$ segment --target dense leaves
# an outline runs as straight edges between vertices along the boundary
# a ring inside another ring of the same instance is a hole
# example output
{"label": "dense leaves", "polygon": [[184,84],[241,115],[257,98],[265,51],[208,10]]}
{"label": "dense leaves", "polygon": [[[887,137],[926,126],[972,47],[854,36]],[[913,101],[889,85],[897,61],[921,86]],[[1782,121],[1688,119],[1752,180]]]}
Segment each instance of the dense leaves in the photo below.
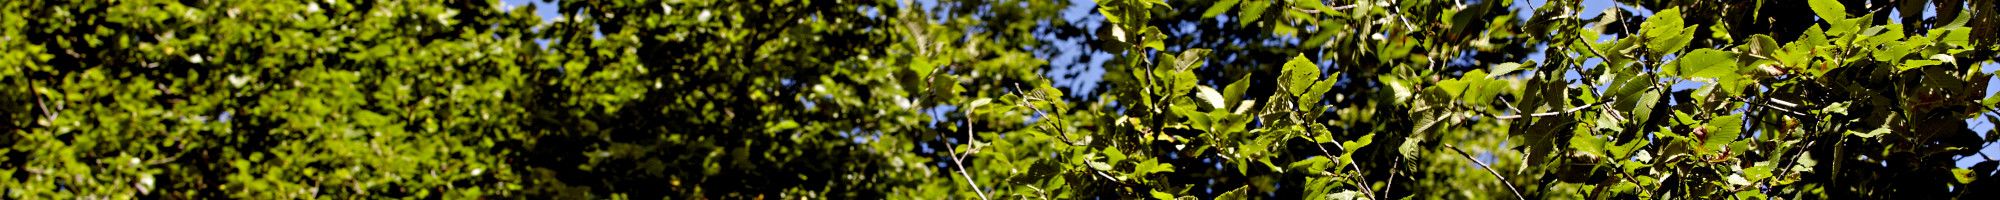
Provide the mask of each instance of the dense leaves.
{"label": "dense leaves", "polygon": [[56,198],[584,198],[1078,199],[1093,198],[1343,199],[1676,198],[1710,199],[1965,198],[1993,196],[1999,162],[1980,152],[1998,140],[1999,98],[1989,93],[2000,20],[1992,1],[1622,1],[1598,13],[1575,1],[1512,1],[1104,0],[1078,5],[1060,1],[561,1],[554,16],[537,16],[535,5],[509,5],[496,1],[4,1],[0,12],[0,132],[0,196],[25,199]]}

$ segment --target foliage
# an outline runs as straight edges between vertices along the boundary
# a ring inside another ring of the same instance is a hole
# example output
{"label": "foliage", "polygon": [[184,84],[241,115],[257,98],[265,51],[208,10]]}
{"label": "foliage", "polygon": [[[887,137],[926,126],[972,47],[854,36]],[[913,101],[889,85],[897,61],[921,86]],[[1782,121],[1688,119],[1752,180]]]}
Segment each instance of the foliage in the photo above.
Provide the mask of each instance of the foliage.
{"label": "foliage", "polygon": [[[1945,0],[1884,3],[1826,0],[1795,2],[1626,1],[1596,16],[1585,16],[1578,1],[1510,1],[1102,0],[1085,5],[1045,1],[640,1],[562,1],[553,20],[497,1],[136,1],[0,1],[0,103],[0,147],[0,194],[10,198],[610,198],[1065,199],[1096,198],[1344,199],[1649,198],[1956,198],[1992,196],[1998,162],[1978,152],[2000,138],[2000,131],[1970,129],[1978,120],[2000,125],[1999,99],[1986,93],[2000,37],[1994,2]],[[1082,68],[1105,72],[1095,84],[1060,83],[1059,72]],[[1092,8],[1083,21],[1063,17],[1070,7]],[[1082,54],[1081,62],[1050,58],[1056,54]],[[1093,54],[1111,56],[1100,66],[1089,64]],[[1961,159],[1984,159],[1969,168],[1953,164]]]}

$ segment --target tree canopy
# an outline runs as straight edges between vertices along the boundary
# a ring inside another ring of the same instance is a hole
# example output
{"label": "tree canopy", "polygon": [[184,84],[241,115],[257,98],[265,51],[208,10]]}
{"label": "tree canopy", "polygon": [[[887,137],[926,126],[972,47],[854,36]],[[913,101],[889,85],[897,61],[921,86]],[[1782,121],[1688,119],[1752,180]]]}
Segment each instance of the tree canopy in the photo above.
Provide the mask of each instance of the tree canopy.
{"label": "tree canopy", "polygon": [[[308,0],[144,0],[98,1],[0,1],[0,139],[0,195],[10,199],[418,198],[627,199],[1033,199],[1140,198],[1173,199],[1932,199],[2000,196],[2000,162],[1983,152],[2000,140],[2000,98],[1990,92],[2000,45],[2000,4],[1981,0],[1617,1],[1249,0],[919,0],[602,0],[513,5],[496,0],[392,1]],[[555,6],[556,15],[536,15],[537,6]]]}

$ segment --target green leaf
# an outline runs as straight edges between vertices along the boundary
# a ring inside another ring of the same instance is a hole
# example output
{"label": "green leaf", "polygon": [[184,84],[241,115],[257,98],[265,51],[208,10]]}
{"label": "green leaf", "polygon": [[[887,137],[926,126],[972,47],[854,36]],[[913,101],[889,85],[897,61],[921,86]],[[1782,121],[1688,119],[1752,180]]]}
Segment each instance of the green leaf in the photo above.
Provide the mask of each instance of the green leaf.
{"label": "green leaf", "polygon": [[1170,4],[1167,3],[1166,0],[1145,0],[1145,2],[1148,8],[1152,6],[1156,6],[1165,7],[1170,10],[1173,9]]}
{"label": "green leaf", "polygon": [[1714,118],[1709,120],[1707,135],[1703,141],[1705,146],[1712,150],[1719,149],[1724,146],[1733,141],[1740,135],[1743,123],[1743,119],[1741,114],[1734,114]]}
{"label": "green leaf", "polygon": [[1337,71],[1333,76],[1315,83],[1307,92],[1300,95],[1298,104],[1301,111],[1315,111],[1320,108],[1320,101],[1332,88],[1338,80],[1337,79],[1339,74]]}
{"label": "green leaf", "polygon": [[969,110],[973,110],[978,108],[987,104],[990,104],[993,99],[989,98],[979,98],[969,103],[967,109]]}
{"label": "green leaf", "polygon": [[1413,87],[1410,83],[1406,82],[1402,79],[1392,76],[1377,76],[1376,79],[1388,88],[1394,94],[1391,100],[1400,101],[1409,100],[1414,94]]}
{"label": "green leaf", "polygon": [[1140,163],[1134,174],[1137,175],[1144,175],[1153,173],[1164,172],[1175,172],[1173,165],[1169,163],[1159,163],[1157,159],[1146,159],[1145,161]]}
{"label": "green leaf", "polygon": [[1261,18],[1266,9],[1276,2],[1268,0],[1247,0],[1250,2],[1244,2],[1241,7],[1237,15],[1237,16],[1242,18],[1238,22],[1240,26],[1247,26],[1251,23],[1257,22],[1259,18]]}
{"label": "green leaf", "polygon": [[1047,83],[1037,84],[1037,91],[1041,93],[1043,98],[1050,99],[1060,99],[1066,96],[1065,95],[1062,90],[1055,87]]}
{"label": "green leaf", "polygon": [[1728,183],[1735,186],[1747,186],[1752,184],[1751,182],[1740,175],[1732,174],[1724,179],[1728,182]]}
{"label": "green leaf", "polygon": [[1850,135],[1865,138],[1875,138],[1892,132],[1889,128],[1884,127],[1882,128],[1877,128],[1872,130],[1868,132],[1861,132],[1850,130],[1846,132]]}
{"label": "green leaf", "polygon": [[1647,47],[1652,48],[1650,53],[1657,56],[1677,52],[1686,47],[1689,42],[1694,38],[1697,31],[1693,31],[1695,26],[1689,26],[1681,29],[1682,31],[1675,35],[1663,35],[1663,40],[1652,40]]}
{"label": "green leaf", "polygon": [[1683,47],[1691,37],[1683,33],[1685,28],[1680,12],[1677,8],[1668,8],[1657,13],[1653,16],[1646,19],[1641,25],[1642,36],[1647,39],[1647,46],[1655,55],[1659,55],[1676,51]]}
{"label": "green leaf", "polygon": [[1572,136],[1569,140],[1569,146],[1578,151],[1590,153],[1596,155],[1607,155],[1605,147],[1606,140],[1585,133],[1580,131],[1578,133],[1572,134]]}
{"label": "green leaf", "polygon": [[1845,6],[1837,0],[1809,0],[1809,4],[1813,11],[1819,16],[1824,19],[1828,19],[1828,21],[1835,19],[1846,19],[1847,15]]}
{"label": "green leaf", "polygon": [[1199,85],[1199,79],[1192,70],[1179,69],[1167,67],[1154,68],[1152,74],[1164,85],[1168,93],[1176,96],[1183,95],[1193,91],[1195,87]]}
{"label": "green leaf", "polygon": [[1399,145],[1397,150],[1403,157],[1408,158],[1416,158],[1422,154],[1421,142],[1424,141],[1419,138],[1409,138],[1411,139],[1406,139],[1403,143]]}
{"label": "green leaf", "polygon": [[1166,37],[1157,27],[1147,26],[1138,33],[1143,39],[1142,45],[1145,47],[1157,50],[1165,50],[1163,41]]}
{"label": "green leaf", "polygon": [[1698,78],[1715,78],[1736,77],[1737,68],[1735,60],[1736,56],[1735,53],[1711,49],[1699,49],[1682,56],[1666,65],[1662,71],[1667,74],[1691,79]]}
{"label": "green leaf", "polygon": [[1451,80],[1447,80],[1441,81],[1434,87],[1444,92],[1449,97],[1464,99],[1467,90],[1474,85],[1468,81],[1459,79],[1453,79]]}
{"label": "green leaf", "polygon": [[1243,101],[1251,81],[1250,78],[1251,76],[1247,75],[1241,78],[1240,78],[1226,86],[1222,92],[1223,97],[1227,98],[1227,102],[1234,102]]}
{"label": "green leaf", "polygon": [[1183,70],[1196,69],[1200,68],[1211,51],[1212,50],[1196,48],[1197,49],[1190,49],[1183,51],[1180,55],[1176,57],[1175,62],[1176,70]]}
{"label": "green leaf", "polygon": [[1365,194],[1362,194],[1353,190],[1344,190],[1337,193],[1329,194],[1323,199],[1336,200],[1345,200],[1366,199],[1361,197]]}
{"label": "green leaf", "polygon": [[1097,12],[1106,18],[1106,21],[1112,24],[1123,24],[1124,22],[1122,14],[1112,9],[1116,7],[1104,5],[1104,1],[1100,1]]}
{"label": "green leaf", "polygon": [[1919,46],[1914,43],[1902,43],[1898,44],[1884,45],[1873,52],[1872,58],[1878,61],[1892,62],[1899,62],[1903,60],[1902,58],[1908,56],[1912,50]]}
{"label": "green leaf", "polygon": [[1315,0],[1292,0],[1292,4],[1297,7],[1303,8],[1309,10],[1319,10],[1323,11],[1327,9],[1327,7],[1319,1]]}
{"label": "green leaf", "polygon": [[1473,69],[1457,79],[1441,81],[1435,87],[1449,96],[1462,100],[1466,103],[1471,104],[1483,104],[1499,94],[1507,87],[1507,82],[1491,80],[1483,69]]}
{"label": "green leaf", "polygon": [[1905,71],[1922,68],[1923,67],[1943,64],[1946,62],[1934,60],[1920,59],[1912,59],[1910,60],[1905,60],[1901,65],[1897,65],[1897,71]]}
{"label": "green leaf", "polygon": [[1764,34],[1756,34],[1758,35],[1753,35],[1741,49],[1747,49],[1750,54],[1764,57],[1774,59],[1774,54],[1782,49],[1782,46],[1778,44],[1774,38]]}
{"label": "green leaf", "polygon": [[1203,14],[1203,18],[1213,18],[1229,10],[1235,6],[1243,0],[1223,0],[1217,2],[1206,10]]}
{"label": "green leaf", "polygon": [[[1132,68],[1130,73],[1137,83],[1147,87],[1164,87],[1162,86],[1156,85],[1152,74],[1151,74],[1146,70],[1142,68]],[[1143,92],[1139,92],[1140,98],[1143,103],[1149,105],[1157,104],[1153,96],[1156,91],[1147,91]],[[948,94],[937,94],[940,95],[950,95]],[[1147,89],[1150,90],[1158,90],[1156,89]]]}
{"label": "green leaf", "polygon": [[1506,86],[1506,82],[1493,80],[1489,78],[1491,76],[1484,71],[1479,69],[1475,69],[1465,74],[1464,79],[1470,79],[1468,83],[1471,90],[1467,90],[1467,97],[1476,99],[1467,99],[1468,101],[1478,103],[1488,102],[1499,94]]}
{"label": "green leaf", "polygon": [[1418,118],[1418,122],[1412,131],[1415,133],[1427,133],[1435,127],[1442,121],[1443,117],[1438,117],[1433,114],[1423,114],[1423,117]]}
{"label": "green leaf", "polygon": [[1331,160],[1323,156],[1315,156],[1310,158],[1288,164],[1287,168],[1296,171],[1304,171],[1310,173],[1314,173],[1323,171],[1329,168]]}
{"label": "green leaf", "polygon": [[1374,133],[1370,133],[1352,141],[1342,142],[1343,147],[1347,155],[1350,155],[1358,149],[1363,148],[1371,144],[1375,135]]}
{"label": "green leaf", "polygon": [[2000,105],[2000,95],[1991,95],[1981,100],[1981,103],[1984,107],[1989,108],[1993,108],[1997,105]]}
{"label": "green leaf", "polygon": [[921,74],[931,74],[936,67],[937,63],[931,60],[933,59],[919,57],[912,59],[912,63],[908,66],[910,70],[916,73]]}
{"label": "green leaf", "polygon": [[1125,159],[1127,159],[1127,155],[1120,150],[1116,148],[1106,148],[1102,150],[1105,154],[1108,159],[1108,162],[1113,164],[1118,163]]}
{"label": "green leaf", "polygon": [[1605,150],[1609,153],[1612,158],[1621,159],[1632,158],[1635,149],[1646,146],[1647,141],[1641,140],[1635,140],[1621,145],[1608,145]]}
{"label": "green leaf", "polygon": [[1237,200],[1250,199],[1248,188],[1247,186],[1243,186],[1226,192],[1219,195],[1214,199],[1218,200]]}
{"label": "green leaf", "polygon": [[1169,73],[1172,77],[1166,80],[1171,81],[1171,94],[1186,94],[1191,91],[1197,86],[1199,86],[1199,78],[1195,75],[1193,71],[1178,71]]}
{"label": "green leaf", "polygon": [[1297,96],[1307,93],[1312,86],[1320,79],[1321,71],[1318,66],[1302,54],[1299,54],[1284,64],[1283,70],[1281,73],[1281,83],[1290,94]]}
{"label": "green leaf", "polygon": [[1640,98],[1633,108],[1634,115],[1632,119],[1640,123],[1645,123],[1649,122],[1653,111],[1658,110],[1656,106],[1660,100],[1662,92],[1658,92],[1657,90],[1648,90],[1643,93]]}
{"label": "green leaf", "polygon": [[1257,102],[1253,100],[1242,100],[1236,107],[1232,113],[1239,114],[1245,114],[1255,106]]}
{"label": "green leaf", "polygon": [[1198,86],[1196,89],[1199,99],[1206,101],[1211,108],[1217,110],[1226,110],[1228,109],[1227,105],[1229,101],[1223,97],[1223,95],[1212,88],[1207,86]]}
{"label": "green leaf", "polygon": [[1513,73],[1514,71],[1518,70],[1523,66],[1519,63],[1513,62],[1507,62],[1489,67],[1490,74],[1489,74],[1488,78],[1496,78],[1499,76],[1503,76],[1507,74]]}
{"label": "green leaf", "polygon": [[1769,162],[1760,162],[1756,163],[1754,167],[1747,168],[1743,171],[1746,178],[1750,180],[1755,181],[1766,179],[1772,177],[1772,172],[1776,167],[1776,165]]}
{"label": "green leaf", "polygon": [[1108,164],[1109,163],[1094,161],[1088,161],[1087,165],[1092,168],[1101,171],[1111,171],[1113,170],[1112,165]]}
{"label": "green leaf", "polygon": [[1151,197],[1155,199],[1164,200],[1170,200],[1175,199],[1175,196],[1171,194],[1163,192],[1159,190],[1153,190],[1149,192]]}
{"label": "green leaf", "polygon": [[1958,184],[1969,184],[1976,180],[1979,175],[1974,171],[1970,169],[1962,168],[1955,168],[1951,170],[1953,175]]}

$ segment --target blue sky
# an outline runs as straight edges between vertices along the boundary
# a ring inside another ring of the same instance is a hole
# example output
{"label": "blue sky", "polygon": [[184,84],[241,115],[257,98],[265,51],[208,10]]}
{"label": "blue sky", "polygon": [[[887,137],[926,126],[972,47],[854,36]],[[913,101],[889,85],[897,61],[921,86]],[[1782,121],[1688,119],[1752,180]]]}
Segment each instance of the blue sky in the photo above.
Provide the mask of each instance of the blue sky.
{"label": "blue sky", "polygon": [[[1087,63],[1080,69],[1058,69],[1050,74],[1063,74],[1081,71],[1080,77],[1073,79],[1057,76],[1051,76],[1059,85],[1070,86],[1081,89],[1071,94],[1088,94],[1090,86],[1094,86],[1103,74],[1102,65],[1110,56],[1104,53],[1088,52],[1095,54],[1096,60],[1076,60],[1084,53],[1081,41],[1052,41],[1060,52],[1052,55],[1037,54],[1057,66],[1069,66],[1081,62]],[[1090,0],[1069,0],[1073,6],[1064,10],[1062,18],[1072,23],[1092,27],[1101,26],[1102,17],[1095,14],[1094,3]],[[1595,16],[1614,6],[1631,10],[1642,16],[1650,16],[1653,12],[1631,6],[1618,4],[1609,0],[1585,0],[1582,17]],[[535,0],[501,0],[507,5],[516,7],[533,4],[537,5],[535,12],[547,21],[551,21],[557,17],[556,5],[552,3],[545,3]],[[1983,133],[1996,127],[1979,118],[1967,120],[1974,132]],[[1548,0],[1517,1],[1516,10],[1526,15],[1529,9],[1540,6]],[[1962,167],[1967,167],[1985,159],[1975,156],[1959,160],[1957,164]],[[2000,91],[2000,81],[1988,80],[1989,84],[1985,91],[1990,95]],[[1691,81],[1671,86],[1674,89],[1700,88],[1700,83]],[[1989,62],[1981,64],[1983,70],[1989,73],[2000,69],[2000,63]],[[1985,146],[1981,151],[1996,156],[2000,156],[2000,145]],[[1926,9],[1926,16],[1933,16],[1932,9]],[[1532,55],[1531,59],[1540,60],[1542,55]],[[935,2],[931,0],[919,0],[919,2]],[[1569,78],[1578,78],[1572,73]],[[546,44],[546,39],[538,42]]]}
{"label": "blue sky", "polygon": [[556,5],[553,3],[544,3],[537,0],[501,0],[505,8],[510,10],[513,8],[532,4],[537,6],[535,11],[537,15],[542,16],[545,21],[552,21],[558,14]]}

